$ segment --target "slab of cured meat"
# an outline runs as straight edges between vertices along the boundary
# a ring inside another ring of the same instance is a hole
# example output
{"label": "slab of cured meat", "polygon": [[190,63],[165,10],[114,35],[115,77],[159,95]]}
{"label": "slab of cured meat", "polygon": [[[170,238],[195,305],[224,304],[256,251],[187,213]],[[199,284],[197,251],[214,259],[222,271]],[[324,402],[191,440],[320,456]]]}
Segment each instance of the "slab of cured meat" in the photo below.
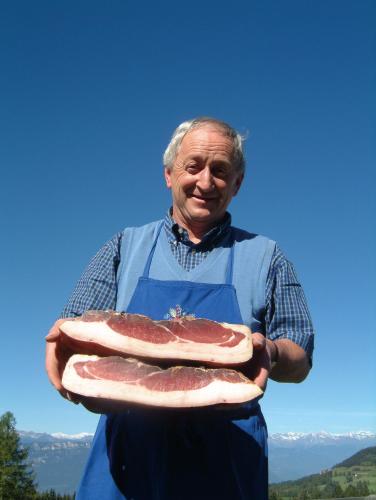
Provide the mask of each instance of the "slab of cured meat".
{"label": "slab of cured meat", "polygon": [[65,369],[62,380],[63,385],[67,390],[84,396],[116,401],[134,403],[153,406],[178,408],[199,407],[222,404],[244,403],[262,395],[262,390],[242,374],[232,369],[222,368],[209,369],[185,366],[179,366],[166,369],[150,365],[132,358],[124,358],[117,356],[102,357],[76,354],[70,358]]}
{"label": "slab of cured meat", "polygon": [[246,362],[252,357],[252,348],[251,331],[247,326],[219,323],[205,319],[197,319],[190,317],[186,317],[170,320],[154,321],[145,316],[136,314],[119,313],[112,311],[88,311],[82,316],[65,322],[60,326],[63,341],[67,342],[75,352],[101,355],[116,354],[155,359],[196,361],[221,365],[234,365]]}

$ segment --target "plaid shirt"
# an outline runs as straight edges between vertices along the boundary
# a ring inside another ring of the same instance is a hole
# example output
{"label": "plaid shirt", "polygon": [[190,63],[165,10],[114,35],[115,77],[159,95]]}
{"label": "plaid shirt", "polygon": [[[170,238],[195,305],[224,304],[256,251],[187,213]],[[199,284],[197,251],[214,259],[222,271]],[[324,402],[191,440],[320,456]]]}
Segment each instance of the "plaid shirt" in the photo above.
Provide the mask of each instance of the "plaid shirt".
{"label": "plaid shirt", "polygon": [[[266,300],[265,320],[266,334],[272,340],[279,338],[288,338],[302,347],[311,357],[313,349],[313,327],[303,290],[297,278],[293,266],[285,257],[277,245],[271,261],[266,284],[265,296]],[[117,292],[116,274],[120,258],[120,251],[122,236],[121,231],[105,244],[93,258],[79,280],[69,300],[60,317],[75,317],[90,309],[98,310],[115,309]],[[231,224],[231,216],[227,213],[222,222],[207,233],[199,244],[194,244],[189,239],[187,231],[176,224],[168,211],[164,221],[164,227],[174,256],[185,270],[189,271],[201,263],[210,252],[220,241],[229,229]]]}

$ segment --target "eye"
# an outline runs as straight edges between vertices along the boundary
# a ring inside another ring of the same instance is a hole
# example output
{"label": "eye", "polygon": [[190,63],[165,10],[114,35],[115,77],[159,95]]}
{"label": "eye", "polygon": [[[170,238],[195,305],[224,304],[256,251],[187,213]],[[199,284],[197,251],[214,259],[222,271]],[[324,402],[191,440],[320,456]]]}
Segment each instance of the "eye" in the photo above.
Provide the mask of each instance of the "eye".
{"label": "eye", "polygon": [[192,174],[196,174],[199,170],[199,166],[198,165],[194,163],[189,163],[191,164],[186,165],[185,169],[188,173]]}
{"label": "eye", "polygon": [[221,164],[215,164],[217,165],[213,165],[211,169],[213,177],[214,176],[220,178],[225,178],[228,174],[228,170],[227,165]]}

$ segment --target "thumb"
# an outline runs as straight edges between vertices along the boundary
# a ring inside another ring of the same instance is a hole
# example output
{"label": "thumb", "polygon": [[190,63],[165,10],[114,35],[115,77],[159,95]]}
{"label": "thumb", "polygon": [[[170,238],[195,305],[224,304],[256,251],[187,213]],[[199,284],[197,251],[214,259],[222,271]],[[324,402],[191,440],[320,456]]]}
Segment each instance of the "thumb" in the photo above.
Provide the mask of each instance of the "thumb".
{"label": "thumb", "polygon": [[264,335],[258,332],[256,332],[252,334],[252,340],[253,348],[256,350],[261,350],[265,348],[266,344],[266,340]]}

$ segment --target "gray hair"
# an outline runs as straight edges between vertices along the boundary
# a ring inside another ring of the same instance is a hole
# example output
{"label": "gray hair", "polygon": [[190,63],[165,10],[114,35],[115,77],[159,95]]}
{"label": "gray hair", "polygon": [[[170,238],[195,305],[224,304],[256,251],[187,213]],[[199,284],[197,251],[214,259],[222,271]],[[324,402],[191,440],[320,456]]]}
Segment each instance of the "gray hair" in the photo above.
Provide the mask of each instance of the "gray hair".
{"label": "gray hair", "polygon": [[163,158],[164,167],[171,168],[179,151],[181,143],[186,134],[192,130],[198,128],[208,125],[220,130],[224,136],[229,137],[233,143],[233,157],[234,165],[240,172],[244,172],[245,168],[245,159],[243,145],[245,138],[229,125],[223,121],[208,117],[201,117],[186,121],[177,127],[173,134],[170,142],[165,151]]}

